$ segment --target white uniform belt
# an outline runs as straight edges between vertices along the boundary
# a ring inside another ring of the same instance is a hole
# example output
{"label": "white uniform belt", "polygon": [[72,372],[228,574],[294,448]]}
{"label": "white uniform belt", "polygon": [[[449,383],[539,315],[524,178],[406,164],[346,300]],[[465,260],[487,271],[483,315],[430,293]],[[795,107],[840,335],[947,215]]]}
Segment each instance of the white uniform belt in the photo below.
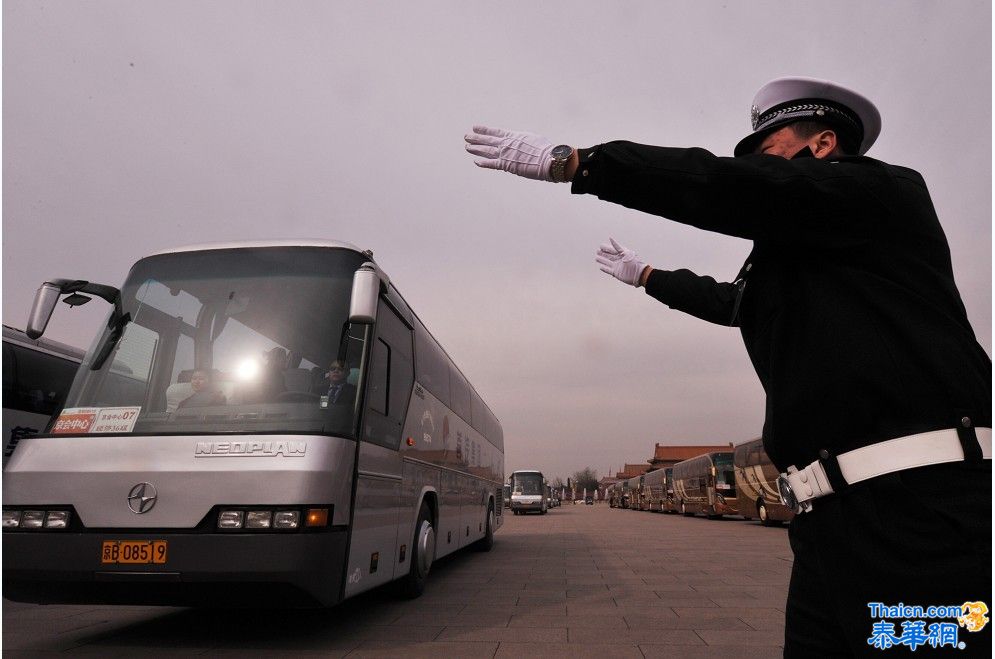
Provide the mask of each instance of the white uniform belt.
{"label": "white uniform belt", "polygon": [[[841,475],[848,485],[893,472],[925,466],[965,460],[965,453],[956,429],[946,429],[901,437],[870,445],[846,452],[836,457]],[[800,470],[792,465],[779,479],[782,501],[800,513],[812,509],[811,500],[834,493],[822,462],[817,460]],[[992,459],[992,432],[990,428],[974,428],[983,459]]]}

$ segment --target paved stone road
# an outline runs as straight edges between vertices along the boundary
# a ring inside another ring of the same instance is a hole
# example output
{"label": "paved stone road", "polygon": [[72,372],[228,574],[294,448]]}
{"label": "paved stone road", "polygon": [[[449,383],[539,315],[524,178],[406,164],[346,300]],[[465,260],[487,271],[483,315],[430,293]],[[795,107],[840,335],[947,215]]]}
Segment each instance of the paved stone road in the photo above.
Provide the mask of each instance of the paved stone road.
{"label": "paved stone road", "polygon": [[217,656],[428,657],[620,657],[731,658],[780,657],[783,640],[784,608],[791,562],[786,530],[738,520],[711,520],[616,509],[600,506],[563,506],[546,515],[508,516],[491,554],[464,552],[439,562],[433,570],[426,595],[415,601],[398,601],[387,591],[371,592],[328,611],[226,611],[141,607],[34,606],[3,601],[3,657],[100,656]]}

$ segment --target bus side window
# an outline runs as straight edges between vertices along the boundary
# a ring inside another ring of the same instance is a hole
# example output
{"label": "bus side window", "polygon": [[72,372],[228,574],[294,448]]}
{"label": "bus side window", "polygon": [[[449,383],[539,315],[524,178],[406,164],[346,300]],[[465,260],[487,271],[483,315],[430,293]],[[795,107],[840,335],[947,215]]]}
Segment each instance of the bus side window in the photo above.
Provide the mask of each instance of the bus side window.
{"label": "bus side window", "polygon": [[[9,347],[4,345],[4,397],[3,406],[38,414],[51,415],[64,401],[78,366],[75,362],[16,346]],[[6,370],[8,366],[13,367],[10,373]]]}
{"label": "bus side window", "polygon": [[367,391],[367,405],[364,440],[394,449],[399,447],[401,431],[414,379],[412,356],[412,333],[402,319],[387,305],[381,301],[377,321],[377,337],[373,344]]}
{"label": "bus side window", "polygon": [[390,347],[381,339],[377,339],[374,343],[370,371],[369,386],[367,397],[369,404],[369,408],[383,415],[388,415],[388,398],[390,363]]}

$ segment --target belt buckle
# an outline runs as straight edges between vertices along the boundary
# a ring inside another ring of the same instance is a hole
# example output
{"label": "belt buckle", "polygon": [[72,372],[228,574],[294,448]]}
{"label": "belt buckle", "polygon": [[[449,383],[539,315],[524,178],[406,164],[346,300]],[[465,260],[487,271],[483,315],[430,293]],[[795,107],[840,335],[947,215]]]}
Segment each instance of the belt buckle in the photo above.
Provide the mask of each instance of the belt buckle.
{"label": "belt buckle", "polygon": [[797,473],[797,468],[793,466],[788,468],[788,472],[779,474],[777,481],[778,491],[782,504],[789,508],[797,515],[812,510],[812,504],[809,502],[800,503],[790,484],[788,477],[793,471]]}

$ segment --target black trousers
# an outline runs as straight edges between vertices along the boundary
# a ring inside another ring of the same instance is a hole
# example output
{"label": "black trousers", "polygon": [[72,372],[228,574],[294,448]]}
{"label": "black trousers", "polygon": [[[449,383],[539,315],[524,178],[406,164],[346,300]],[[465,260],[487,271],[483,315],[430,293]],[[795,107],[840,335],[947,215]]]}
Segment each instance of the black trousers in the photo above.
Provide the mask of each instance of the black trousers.
{"label": "black trousers", "polygon": [[[881,617],[873,618],[869,603],[917,606],[960,606],[967,602],[981,601],[992,610],[992,474],[990,460],[971,464],[965,462],[925,467],[882,476],[856,485],[842,493],[816,500],[812,511],[795,517],[788,531],[794,560],[786,610],[785,653],[786,658],[918,656],[992,657],[992,623],[973,633],[960,626],[957,639],[965,647],[919,645],[913,654],[908,644],[881,648],[868,643]],[[902,619],[884,620],[894,625],[894,637],[903,637]],[[957,619],[925,619],[926,627],[940,622],[957,624]]]}

